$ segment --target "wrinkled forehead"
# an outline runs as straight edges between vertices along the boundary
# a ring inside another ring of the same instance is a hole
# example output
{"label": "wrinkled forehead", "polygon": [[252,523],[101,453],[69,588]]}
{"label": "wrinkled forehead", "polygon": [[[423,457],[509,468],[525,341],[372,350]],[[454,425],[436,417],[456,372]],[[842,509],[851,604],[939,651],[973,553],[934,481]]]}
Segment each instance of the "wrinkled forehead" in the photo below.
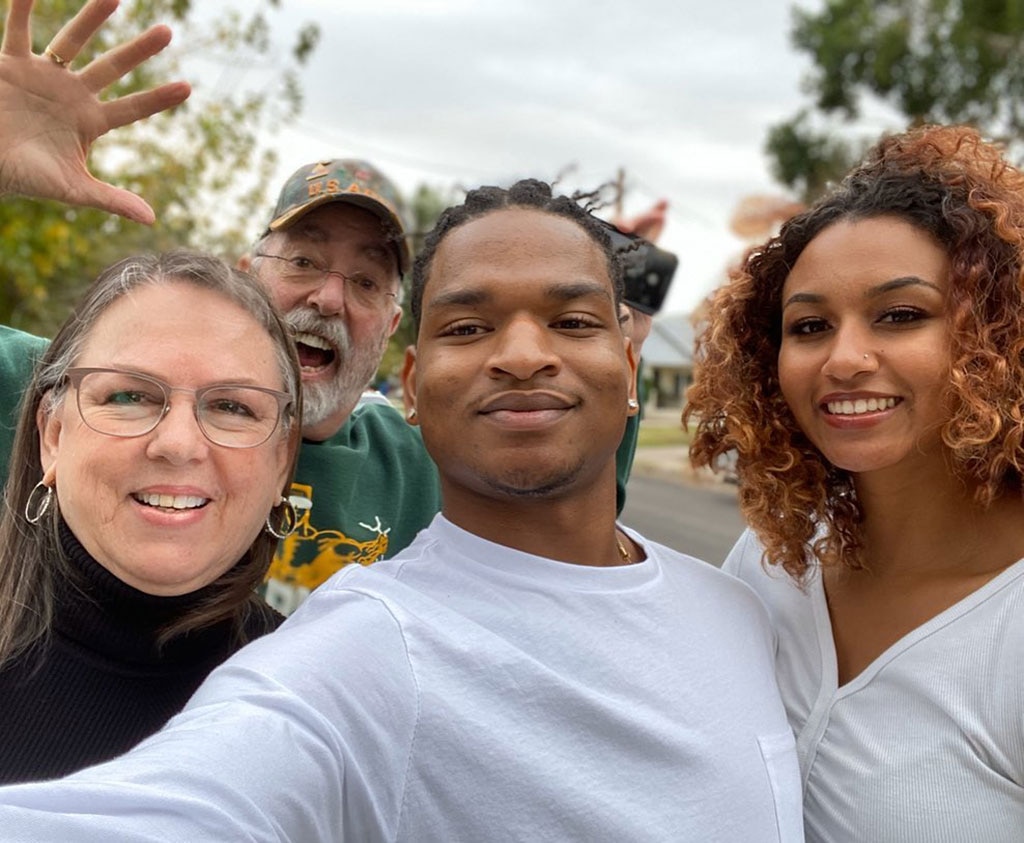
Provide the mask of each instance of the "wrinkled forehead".
{"label": "wrinkled forehead", "polygon": [[[186,278],[170,278],[159,282],[141,284],[112,299],[82,335],[76,362],[87,361],[89,365],[121,364],[156,357],[160,353],[175,354],[182,360],[211,355],[211,365],[218,359],[231,359],[238,354],[256,359],[273,359],[276,345],[274,338],[256,315],[224,291],[196,284]],[[197,334],[202,341],[197,345]]]}
{"label": "wrinkled forehead", "polygon": [[391,226],[367,210],[342,203],[334,203],[319,208],[304,216],[287,229],[272,233],[271,237],[286,247],[312,247],[324,252],[345,252],[373,262],[397,276],[399,263],[396,248],[396,234]]}

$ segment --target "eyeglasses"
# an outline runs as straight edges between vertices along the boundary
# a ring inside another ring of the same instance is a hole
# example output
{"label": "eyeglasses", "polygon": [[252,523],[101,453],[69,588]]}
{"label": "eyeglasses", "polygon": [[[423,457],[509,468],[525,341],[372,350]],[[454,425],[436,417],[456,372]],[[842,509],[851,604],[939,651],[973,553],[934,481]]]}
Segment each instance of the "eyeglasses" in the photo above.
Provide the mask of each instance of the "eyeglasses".
{"label": "eyeglasses", "polygon": [[258,386],[218,384],[196,389],[174,387],[156,378],[124,370],[104,368],[70,368],[67,373],[68,380],[76,390],[78,409],[83,422],[92,430],[105,435],[126,438],[139,437],[153,431],[169,411],[171,392],[183,392],[194,396],[194,414],[201,432],[211,443],[228,448],[253,448],[266,442],[278,427],[285,409],[292,401],[290,394]]}
{"label": "eyeglasses", "polygon": [[297,284],[321,284],[330,276],[336,276],[345,282],[346,289],[361,306],[371,309],[383,309],[389,297],[393,299],[397,298],[397,294],[388,290],[386,284],[377,278],[361,272],[350,275],[320,265],[305,256],[287,257],[265,253],[256,253],[255,258],[269,258],[284,263],[281,274],[285,281]]}

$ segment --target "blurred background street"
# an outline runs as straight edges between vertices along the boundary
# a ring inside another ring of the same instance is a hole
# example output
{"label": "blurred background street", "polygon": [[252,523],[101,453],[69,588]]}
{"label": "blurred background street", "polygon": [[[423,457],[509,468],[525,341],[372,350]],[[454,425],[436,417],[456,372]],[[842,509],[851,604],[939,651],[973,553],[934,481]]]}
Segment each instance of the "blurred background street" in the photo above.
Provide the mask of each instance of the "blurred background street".
{"label": "blurred background street", "polygon": [[742,531],[744,523],[737,506],[736,487],[716,476],[693,473],[687,458],[686,437],[680,426],[680,411],[676,409],[647,410],[641,425],[641,433],[621,520],[648,538],[716,565],[720,564]]}

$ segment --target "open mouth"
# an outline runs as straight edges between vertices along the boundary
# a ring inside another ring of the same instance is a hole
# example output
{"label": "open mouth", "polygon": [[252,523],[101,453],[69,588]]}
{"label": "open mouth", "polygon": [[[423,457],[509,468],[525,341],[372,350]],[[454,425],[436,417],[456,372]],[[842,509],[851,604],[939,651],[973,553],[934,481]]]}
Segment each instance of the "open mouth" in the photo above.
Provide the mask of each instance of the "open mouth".
{"label": "open mouth", "polygon": [[201,508],[209,503],[209,499],[201,497],[188,495],[174,495],[146,493],[137,493],[132,495],[133,499],[144,505],[157,508],[179,511]]}
{"label": "open mouth", "polygon": [[299,359],[302,370],[313,372],[320,371],[329,367],[333,364],[337,356],[336,352],[332,345],[322,337],[306,332],[296,332],[294,336]]}

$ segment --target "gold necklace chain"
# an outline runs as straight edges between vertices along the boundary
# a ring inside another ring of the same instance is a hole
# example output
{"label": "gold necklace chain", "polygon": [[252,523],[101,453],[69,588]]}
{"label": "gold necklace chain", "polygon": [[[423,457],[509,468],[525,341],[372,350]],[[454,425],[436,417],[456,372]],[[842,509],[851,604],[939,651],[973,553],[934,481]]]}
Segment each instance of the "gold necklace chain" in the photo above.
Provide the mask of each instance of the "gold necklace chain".
{"label": "gold necklace chain", "polygon": [[631,564],[632,560],[628,550],[621,540],[620,540],[616,534],[616,545],[624,564]]}

